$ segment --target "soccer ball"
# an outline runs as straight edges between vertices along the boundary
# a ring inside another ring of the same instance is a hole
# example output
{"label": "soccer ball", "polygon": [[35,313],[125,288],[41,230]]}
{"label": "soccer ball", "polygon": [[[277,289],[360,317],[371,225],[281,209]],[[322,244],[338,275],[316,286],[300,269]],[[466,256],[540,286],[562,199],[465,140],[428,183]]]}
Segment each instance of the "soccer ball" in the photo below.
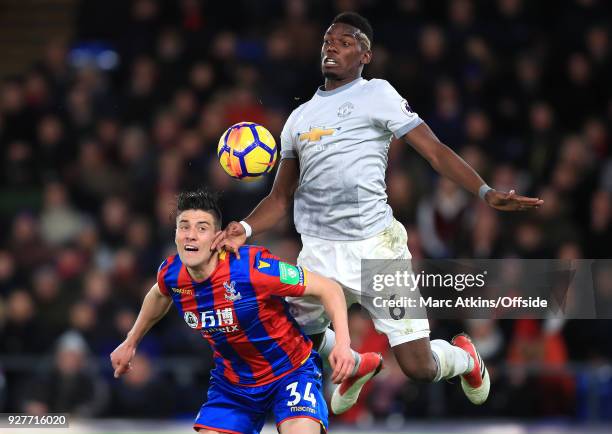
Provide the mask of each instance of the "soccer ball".
{"label": "soccer ball", "polygon": [[221,137],[218,143],[217,154],[221,165],[225,172],[236,179],[248,181],[252,181],[273,170],[277,157],[276,143],[270,132],[261,125],[251,122],[240,122],[227,129]]}

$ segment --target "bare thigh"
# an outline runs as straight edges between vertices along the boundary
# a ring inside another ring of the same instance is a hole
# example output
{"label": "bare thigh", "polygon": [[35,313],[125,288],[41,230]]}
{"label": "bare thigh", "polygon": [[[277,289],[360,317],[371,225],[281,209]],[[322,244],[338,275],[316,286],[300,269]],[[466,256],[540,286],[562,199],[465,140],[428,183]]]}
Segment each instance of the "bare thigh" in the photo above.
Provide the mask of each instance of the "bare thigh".
{"label": "bare thigh", "polygon": [[320,434],[322,430],[321,424],[315,420],[303,417],[286,420],[279,425],[279,430],[280,434]]}

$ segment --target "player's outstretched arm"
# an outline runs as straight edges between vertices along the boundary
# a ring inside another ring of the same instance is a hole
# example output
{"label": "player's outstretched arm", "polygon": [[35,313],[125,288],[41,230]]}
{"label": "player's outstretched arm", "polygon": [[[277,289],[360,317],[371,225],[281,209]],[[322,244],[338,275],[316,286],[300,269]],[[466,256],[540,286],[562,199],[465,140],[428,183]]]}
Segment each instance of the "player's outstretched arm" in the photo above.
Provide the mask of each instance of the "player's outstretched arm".
{"label": "player's outstretched arm", "polygon": [[155,324],[166,314],[172,303],[171,298],[162,294],[159,289],[157,282],[145,296],[140,312],[132,328],[125,339],[110,355],[111,361],[114,371],[114,377],[117,378],[131,369],[131,361],[135,355],[136,347],[151,327]]}
{"label": "player's outstretched arm", "polygon": [[303,295],[310,295],[319,298],[332,322],[336,336],[336,342],[329,356],[329,361],[332,368],[332,382],[339,384],[350,376],[353,371],[355,364],[354,357],[350,348],[350,340],[348,328],[347,309],[345,298],[339,283],[309,271],[308,275],[306,289]]}
{"label": "player's outstretched arm", "polygon": [[[407,133],[404,137],[432,166],[437,172],[453,181],[472,193],[478,196],[480,187],[486,184],[470,165],[437,138],[433,132],[424,122],[423,123]],[[541,199],[517,195],[513,189],[508,193],[491,190],[486,193],[484,199],[491,207],[505,211],[519,211],[537,208],[544,203]]]}
{"label": "player's outstretched arm", "polygon": [[[299,171],[298,160],[286,158],[281,160],[279,168],[271,191],[256,207],[248,216],[245,220],[252,229],[254,235],[265,232],[275,227],[286,214],[290,207],[298,183]],[[211,246],[211,250],[226,250],[237,253],[239,248],[246,242],[247,236],[244,228],[240,223],[233,221],[228,224],[226,228],[217,235]]]}

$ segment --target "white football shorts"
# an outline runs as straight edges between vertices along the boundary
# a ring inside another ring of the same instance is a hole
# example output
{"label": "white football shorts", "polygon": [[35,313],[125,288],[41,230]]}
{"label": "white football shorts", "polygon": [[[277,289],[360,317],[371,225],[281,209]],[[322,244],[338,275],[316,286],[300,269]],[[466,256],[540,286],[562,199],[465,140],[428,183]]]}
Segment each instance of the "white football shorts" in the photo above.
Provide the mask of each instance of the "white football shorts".
{"label": "white football shorts", "polygon": [[[361,289],[361,259],[412,259],[407,246],[407,234],[403,225],[394,219],[391,225],[378,235],[364,240],[350,241],[333,241],[302,235],[303,246],[297,261],[298,265],[316,273],[335,280],[342,286],[348,307],[358,302]],[[375,312],[370,312],[376,330],[387,335],[391,348],[403,343],[430,336],[429,323],[427,319],[406,319],[376,318]],[[306,334],[310,335],[324,332],[331,322],[321,303],[313,297],[287,297],[291,312]]]}

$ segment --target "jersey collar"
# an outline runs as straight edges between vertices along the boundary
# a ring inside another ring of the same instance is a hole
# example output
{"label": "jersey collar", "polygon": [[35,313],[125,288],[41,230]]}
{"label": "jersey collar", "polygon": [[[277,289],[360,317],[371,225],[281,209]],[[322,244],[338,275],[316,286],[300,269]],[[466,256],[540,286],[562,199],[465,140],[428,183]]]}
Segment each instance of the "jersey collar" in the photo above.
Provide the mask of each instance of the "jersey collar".
{"label": "jersey collar", "polygon": [[361,77],[359,77],[354,80],[348,83],[333,90],[329,91],[324,90],[324,85],[320,86],[317,90],[316,95],[320,96],[325,97],[331,96],[346,90],[361,82],[366,80]]}
{"label": "jersey collar", "polygon": [[229,254],[224,250],[218,253],[218,261],[216,266],[208,277],[202,280],[197,280],[187,271],[192,281],[197,284],[201,284],[205,282],[212,281],[216,275],[223,266],[229,256]]}

